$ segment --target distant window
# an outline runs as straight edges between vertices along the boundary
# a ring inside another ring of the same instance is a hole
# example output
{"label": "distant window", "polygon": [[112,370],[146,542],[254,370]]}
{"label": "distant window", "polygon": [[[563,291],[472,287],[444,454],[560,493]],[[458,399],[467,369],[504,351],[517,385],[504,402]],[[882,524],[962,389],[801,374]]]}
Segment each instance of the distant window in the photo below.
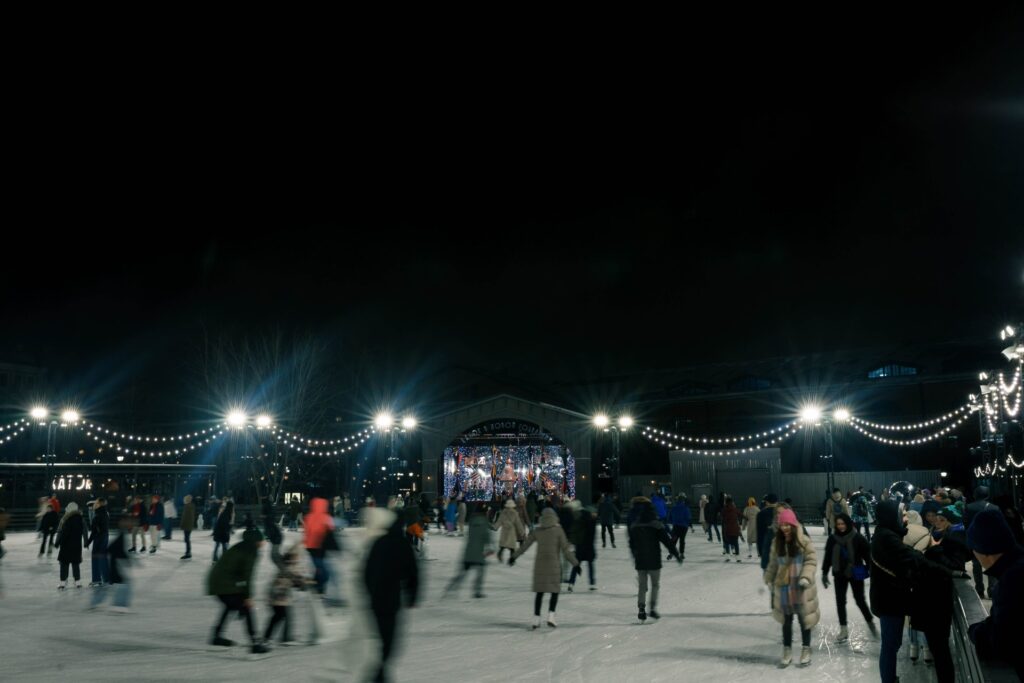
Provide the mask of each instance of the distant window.
{"label": "distant window", "polygon": [[878,368],[868,372],[868,378],[873,379],[892,377],[909,376],[913,376],[918,374],[917,368],[910,366],[895,364],[890,364]]}
{"label": "distant window", "polygon": [[763,377],[751,376],[745,376],[732,381],[728,385],[728,391],[744,391],[763,390],[771,388],[772,384],[771,380]]}

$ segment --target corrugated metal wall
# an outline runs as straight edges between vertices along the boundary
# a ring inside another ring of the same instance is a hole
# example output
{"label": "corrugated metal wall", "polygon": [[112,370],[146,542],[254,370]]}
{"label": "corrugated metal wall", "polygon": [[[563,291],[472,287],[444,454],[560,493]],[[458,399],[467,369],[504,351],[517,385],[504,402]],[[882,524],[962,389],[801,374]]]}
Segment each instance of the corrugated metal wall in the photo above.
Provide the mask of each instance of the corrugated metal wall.
{"label": "corrugated metal wall", "polygon": [[[781,449],[763,449],[754,453],[738,456],[727,456],[723,455],[705,456],[679,451],[670,452],[670,468],[673,491],[690,493],[695,485],[710,484],[713,496],[719,492],[718,472],[724,470],[767,470],[768,489],[757,495],[763,495],[780,487],[781,465]],[[690,506],[696,505],[696,501],[690,500]],[[748,493],[736,493],[736,495],[752,495]]]}
{"label": "corrugated metal wall", "polygon": [[[670,479],[665,475],[652,475],[638,475],[620,476],[620,489],[622,492],[622,504],[627,506],[629,501],[638,491],[649,498],[659,484],[669,483]],[[673,485],[673,491],[677,490]],[[652,481],[657,484],[651,484]]]}
{"label": "corrugated metal wall", "polygon": [[[828,483],[828,473],[791,473],[782,475],[782,485],[778,492],[780,499],[792,498],[794,505],[802,519],[811,524],[820,523],[820,509],[823,504]],[[930,487],[940,483],[940,472],[936,470],[862,472],[838,472],[834,474],[836,487],[845,494],[863,485],[865,489],[873,491],[876,497],[896,481],[909,481],[920,487]]]}

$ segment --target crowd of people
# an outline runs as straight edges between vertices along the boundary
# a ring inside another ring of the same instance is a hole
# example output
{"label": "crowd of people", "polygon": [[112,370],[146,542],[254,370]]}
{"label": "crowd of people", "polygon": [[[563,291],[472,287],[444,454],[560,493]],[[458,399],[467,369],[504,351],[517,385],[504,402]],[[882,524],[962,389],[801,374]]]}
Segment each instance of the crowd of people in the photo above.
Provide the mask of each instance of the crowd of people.
{"label": "crowd of people", "polygon": [[[811,632],[821,619],[818,571],[822,589],[833,592],[838,616],[838,644],[850,639],[847,604],[850,593],[870,635],[880,639],[879,671],[882,682],[896,681],[897,658],[906,634],[910,660],[932,663],[939,682],[955,680],[950,638],[953,619],[955,581],[973,581],[979,597],[991,601],[989,618],[969,628],[979,659],[1009,662],[1022,674],[1020,610],[1024,580],[1024,531],[1019,510],[1005,496],[990,502],[988,489],[979,486],[970,502],[959,491],[939,489],[876,497],[869,491],[830,491],[821,510],[827,541],[819,551],[790,501],[768,493],[759,501],[748,497],[742,510],[731,495],[702,496],[692,511],[685,496],[635,495],[626,509],[615,495],[602,495],[591,506],[555,495],[510,496],[486,502],[466,501],[460,496],[432,500],[392,498],[385,509],[368,500],[359,517],[367,539],[362,558],[368,609],[382,646],[377,679],[383,681],[394,647],[399,611],[417,604],[419,562],[426,554],[425,539],[432,525],[444,535],[465,537],[461,561],[443,596],[457,592],[470,572],[475,574],[472,597],[485,598],[486,564],[494,560],[513,566],[536,546],[532,565],[533,629],[555,628],[559,593],[575,591],[586,563],[587,589],[597,591],[598,526],[602,548],[616,548],[616,532],[623,524],[636,575],[637,620],[657,620],[663,558],[684,564],[687,535],[695,517],[707,542],[719,542],[725,562],[742,563],[740,542],[746,542],[748,561],[758,557],[773,617],[782,626],[782,666],[811,664]],[[343,604],[331,554],[341,550],[340,530],[355,512],[348,498],[312,498],[306,506],[293,500],[280,515],[270,501],[263,501],[259,522],[247,513],[238,520],[231,496],[202,502],[186,495],[180,503],[155,495],[127,497],[112,535],[109,501],[97,497],[81,508],[73,501],[63,507],[56,497],[41,499],[37,518],[41,560],[57,550],[61,591],[82,587],[81,568],[85,550],[91,550],[91,609],[98,609],[112,590],[115,614],[130,610],[133,573],[143,555],[155,555],[179,527],[186,547],[183,561],[192,559],[192,532],[210,530],[214,547],[206,589],[220,605],[209,642],[215,649],[235,645],[224,633],[233,614],[244,624],[252,653],[266,653],[276,632],[283,647],[294,644],[293,591],[309,593],[310,641],[318,640],[321,604]],[[272,614],[262,630],[257,629],[253,608],[258,593],[252,577],[261,551],[268,543],[275,572],[264,595]],[[302,540],[288,543],[283,530],[302,526]],[[800,628],[800,653],[794,658],[794,620]],[[0,509],[0,543],[8,518]]]}

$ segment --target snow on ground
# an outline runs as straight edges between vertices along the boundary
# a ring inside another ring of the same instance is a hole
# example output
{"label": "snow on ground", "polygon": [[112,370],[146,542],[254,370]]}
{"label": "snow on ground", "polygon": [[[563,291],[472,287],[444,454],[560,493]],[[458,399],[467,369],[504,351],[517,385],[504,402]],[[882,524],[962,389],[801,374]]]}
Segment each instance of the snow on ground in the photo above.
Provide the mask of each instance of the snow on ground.
{"label": "snow on ground", "polygon": [[[421,563],[423,581],[420,606],[402,613],[401,637],[392,677],[393,681],[572,681],[693,680],[698,675],[733,681],[755,681],[766,675],[805,681],[877,681],[878,641],[872,639],[850,595],[850,643],[838,644],[834,589],[818,589],[823,619],[813,632],[813,663],[803,670],[793,665],[783,674],[775,669],[781,652],[781,627],[772,619],[756,556],[739,564],[724,562],[720,545],[690,534],[684,566],[669,561],[663,569],[658,621],[637,622],[635,572],[621,527],[616,549],[597,547],[597,592],[586,591],[586,573],[576,582],[581,591],[561,595],[557,611],[558,627],[531,631],[533,595],[530,591],[534,550],[511,566],[489,563],[483,599],[472,599],[472,575],[464,581],[459,594],[442,600],[442,592],[455,570],[464,539],[431,535],[428,560]],[[346,548],[341,564],[349,606],[327,610],[324,642],[314,647],[275,647],[268,656],[248,655],[242,623],[230,619],[226,634],[240,645],[223,651],[206,645],[221,604],[203,593],[214,545],[207,531],[193,533],[193,561],[178,561],[184,547],[180,531],[153,556],[139,558],[131,615],[87,611],[90,588],[60,592],[57,559],[37,561],[38,543],[33,533],[10,533],[4,545],[8,553],[0,564],[2,636],[0,643],[0,681],[101,680],[360,681],[368,664],[359,653],[376,651],[353,583],[362,530],[350,528],[342,534]],[[265,547],[257,571],[257,630],[261,632],[270,615],[265,592],[274,570]],[[933,681],[933,669],[909,662],[905,637],[899,667],[901,681]],[[294,608],[298,638],[306,634],[308,609],[303,595]],[[820,527],[809,528],[821,554],[825,540]],[[299,540],[300,534],[286,531],[286,545]],[[87,550],[82,583],[90,581]],[[799,656],[799,630],[794,651]]]}

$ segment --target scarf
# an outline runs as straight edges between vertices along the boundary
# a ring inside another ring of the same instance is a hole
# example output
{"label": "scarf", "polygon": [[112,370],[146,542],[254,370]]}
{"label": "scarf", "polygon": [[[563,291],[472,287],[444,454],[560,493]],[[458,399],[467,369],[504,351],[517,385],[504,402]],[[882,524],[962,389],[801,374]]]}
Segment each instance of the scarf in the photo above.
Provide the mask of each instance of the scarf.
{"label": "scarf", "polygon": [[803,553],[798,551],[795,556],[780,556],[776,559],[780,565],[776,585],[780,587],[780,605],[782,613],[787,616],[798,613],[798,605],[803,604],[803,591],[799,586],[803,563]]}
{"label": "scarf", "polygon": [[854,530],[849,530],[845,535],[833,534],[834,543],[832,558],[832,564],[834,569],[834,573],[842,575],[851,580],[853,567],[857,563],[855,555],[853,541],[855,534]]}

